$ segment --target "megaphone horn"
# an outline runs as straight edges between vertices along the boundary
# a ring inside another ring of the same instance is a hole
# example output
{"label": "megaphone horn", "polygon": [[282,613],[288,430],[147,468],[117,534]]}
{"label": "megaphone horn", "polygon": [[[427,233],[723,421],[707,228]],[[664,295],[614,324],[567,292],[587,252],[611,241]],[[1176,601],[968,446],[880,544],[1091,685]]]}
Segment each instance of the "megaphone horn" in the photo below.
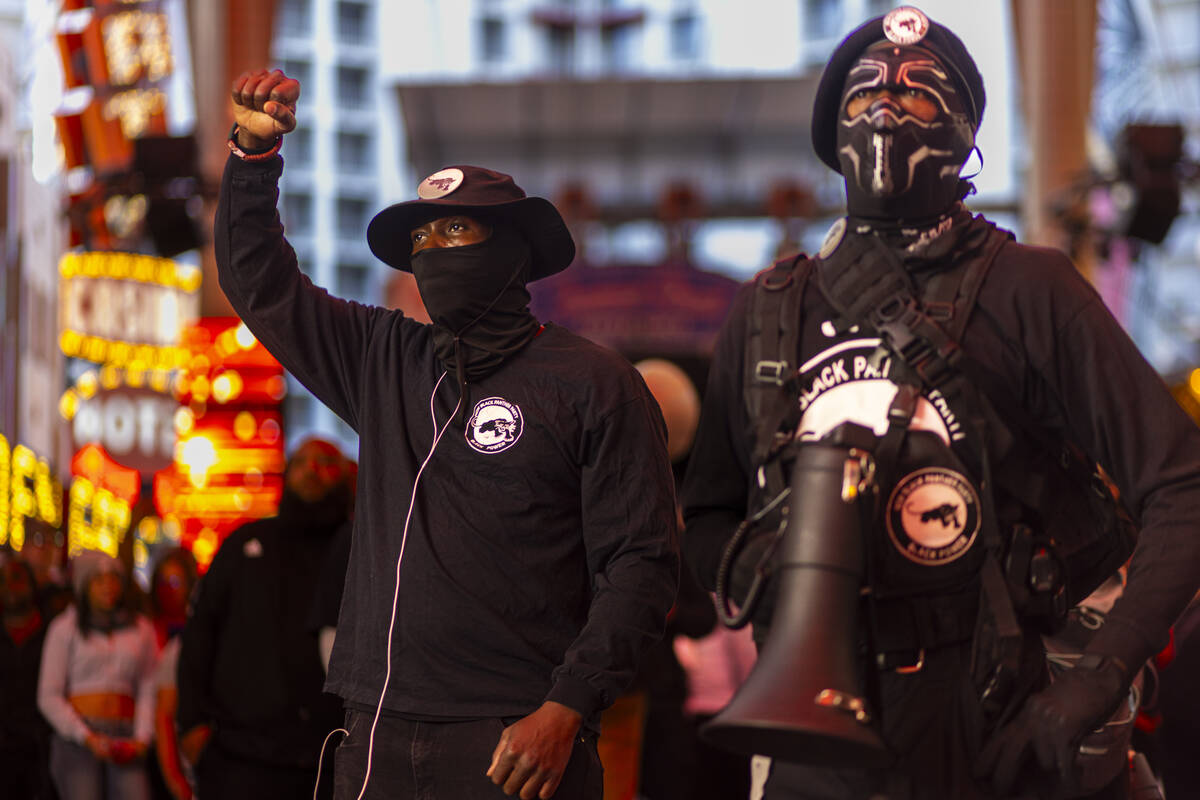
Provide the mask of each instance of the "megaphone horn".
{"label": "megaphone horn", "polygon": [[862,694],[856,666],[857,614],[864,567],[864,547],[858,498],[869,481],[874,464],[867,453],[850,448],[818,443],[799,444],[791,475],[790,510],[776,565],[777,600],[770,632],[757,663],[728,706],[702,729],[702,735],[713,744],[735,752],[773,756],[785,761],[836,767],[870,767],[886,765],[892,758],[874,728]]}

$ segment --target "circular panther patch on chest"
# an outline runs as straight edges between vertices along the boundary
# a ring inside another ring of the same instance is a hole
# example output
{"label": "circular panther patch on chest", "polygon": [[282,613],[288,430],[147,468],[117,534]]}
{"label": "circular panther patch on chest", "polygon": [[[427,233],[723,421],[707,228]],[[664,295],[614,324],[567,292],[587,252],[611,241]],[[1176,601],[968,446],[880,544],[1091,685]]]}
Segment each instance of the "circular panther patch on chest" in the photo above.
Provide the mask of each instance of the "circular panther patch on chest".
{"label": "circular panther patch on chest", "polygon": [[499,397],[492,397],[480,401],[476,404],[466,428],[465,437],[469,445],[479,452],[493,454],[507,449],[515,444],[520,437],[523,430],[523,418],[519,407]]}
{"label": "circular panther patch on chest", "polygon": [[903,556],[918,564],[933,566],[949,563],[963,556],[975,541],[980,528],[980,507],[978,495],[969,481],[956,471],[940,467],[931,467],[918,470],[902,478],[890,495],[886,513],[886,526],[892,543]]}

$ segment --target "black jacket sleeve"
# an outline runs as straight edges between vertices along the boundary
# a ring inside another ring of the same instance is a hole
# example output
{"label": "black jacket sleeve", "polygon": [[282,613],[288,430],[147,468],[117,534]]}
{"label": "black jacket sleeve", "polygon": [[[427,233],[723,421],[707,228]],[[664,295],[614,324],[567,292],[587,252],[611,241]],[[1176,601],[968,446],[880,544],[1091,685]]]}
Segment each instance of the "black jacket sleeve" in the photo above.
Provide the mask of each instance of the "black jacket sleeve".
{"label": "black jacket sleeve", "polygon": [[583,533],[592,580],[592,597],[584,627],[552,674],[553,685],[546,699],[562,703],[588,717],[611,704],[633,679],[641,656],[662,636],[678,585],[679,557],[674,483],[667,456],[665,423],[648,389],[642,384],[637,396],[618,407],[597,425],[585,441],[581,488]]}
{"label": "black jacket sleeve", "polygon": [[700,420],[681,491],[685,527],[683,550],[685,557],[703,586],[710,590],[715,588],[716,573],[724,546],[746,514],[750,471],[750,429],[742,396],[742,379],[747,305],[754,285],[746,284],[739,292],[720,333],[705,392]]}
{"label": "black jacket sleeve", "polygon": [[396,313],[336,298],[317,287],[298,269],[296,254],[284,237],[276,206],[283,161],[278,157],[262,162],[246,162],[231,155],[224,171],[214,224],[215,253],[221,289],[247,326],[285,368],[354,429],[359,430],[359,393],[370,337],[383,316]]}
{"label": "black jacket sleeve", "polygon": [[1193,597],[1200,582],[1200,428],[1182,411],[1163,381],[1066,256],[1056,251],[1012,244],[1001,253],[980,295],[983,314],[1001,322],[1012,347],[1025,361],[1023,372],[1013,374],[1013,386],[1020,386],[1025,407],[1088,452],[1109,472],[1120,490],[1123,501],[1140,523],[1139,541],[1131,562],[1126,590],[1089,646],[1090,651],[1117,656],[1132,669],[1166,646],[1169,627]]}

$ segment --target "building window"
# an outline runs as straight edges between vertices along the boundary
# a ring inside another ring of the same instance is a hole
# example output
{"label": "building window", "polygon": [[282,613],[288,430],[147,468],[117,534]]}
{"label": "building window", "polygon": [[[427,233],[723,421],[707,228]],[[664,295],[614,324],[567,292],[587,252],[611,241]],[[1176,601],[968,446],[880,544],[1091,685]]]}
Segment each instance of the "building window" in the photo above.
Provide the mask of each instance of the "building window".
{"label": "building window", "polygon": [[371,145],[371,139],[367,134],[352,132],[339,132],[337,136],[337,150],[338,166],[350,171],[361,172],[368,172],[374,169],[374,160]]}
{"label": "building window", "polygon": [[868,0],[868,12],[863,18],[869,18],[885,14],[895,6],[894,0]]}
{"label": "building window", "polygon": [[337,269],[337,294],[344,298],[356,300],[362,302],[368,302],[370,291],[370,270],[363,264],[338,264]]}
{"label": "building window", "polygon": [[366,41],[370,38],[370,9],[367,4],[360,2],[352,2],[348,0],[338,2],[336,11],[338,36],[341,41],[351,43],[358,43]]}
{"label": "building window", "polygon": [[601,34],[601,42],[603,62],[605,69],[611,72],[620,72],[629,70],[633,63],[633,46],[638,30],[634,25],[622,24],[603,28]]}
{"label": "building window", "polygon": [[342,66],[337,68],[337,83],[339,100],[342,106],[348,108],[362,108],[368,106],[369,92],[369,74],[367,68]]}
{"label": "building window", "polygon": [[676,14],[671,20],[670,27],[670,47],[672,57],[679,60],[692,60],[697,58],[699,54],[699,16],[691,10]]}
{"label": "building window", "polygon": [[311,93],[314,87],[311,86],[310,81],[312,73],[312,66],[310,62],[292,59],[284,59],[279,62],[278,66],[281,71],[290,78],[297,80],[301,84],[303,91]]}
{"label": "building window", "polygon": [[337,200],[337,227],[338,235],[343,238],[357,238],[364,235],[368,221],[369,206],[368,201],[360,198],[352,198],[342,197]]}
{"label": "building window", "polygon": [[575,44],[575,27],[560,26],[551,26],[546,28],[545,35],[547,68],[551,73],[560,74],[569,74],[573,72],[573,67]]}
{"label": "building window", "polygon": [[313,135],[310,129],[302,127],[298,127],[283,138],[282,155],[292,166],[311,166],[313,161]]}
{"label": "building window", "polygon": [[841,0],[805,0],[804,7],[804,21],[805,27],[804,38],[808,40],[823,40],[837,37],[841,29],[842,4]]}
{"label": "building window", "polygon": [[488,63],[499,61],[505,57],[506,48],[505,35],[505,28],[503,20],[493,17],[485,17],[480,19],[480,57],[483,62]]}
{"label": "building window", "polygon": [[310,0],[282,0],[278,7],[277,14],[279,32],[284,35],[293,36],[307,36],[311,31],[311,25],[312,13]]}
{"label": "building window", "polygon": [[306,193],[289,193],[284,194],[282,199],[281,218],[285,227],[291,229],[291,233],[311,234],[313,225],[313,199],[311,195]]}

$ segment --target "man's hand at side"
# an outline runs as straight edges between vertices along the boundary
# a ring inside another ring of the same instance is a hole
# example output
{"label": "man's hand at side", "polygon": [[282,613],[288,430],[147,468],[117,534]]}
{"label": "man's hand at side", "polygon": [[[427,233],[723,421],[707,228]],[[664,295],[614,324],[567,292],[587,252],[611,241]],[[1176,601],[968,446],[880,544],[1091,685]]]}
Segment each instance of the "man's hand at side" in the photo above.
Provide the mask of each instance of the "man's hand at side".
{"label": "man's hand at side", "polygon": [[238,128],[238,145],[244,149],[261,150],[270,148],[278,137],[294,130],[296,126],[295,110],[300,91],[300,82],[287,77],[281,70],[259,70],[244,72],[233,82],[231,92],[234,105],[234,115]]}
{"label": "man's hand at side", "polygon": [[582,719],[579,713],[557,702],[547,701],[538,710],[514,723],[503,731],[486,774],[509,795],[519,794],[522,800],[548,800],[557,789],[569,760]]}

